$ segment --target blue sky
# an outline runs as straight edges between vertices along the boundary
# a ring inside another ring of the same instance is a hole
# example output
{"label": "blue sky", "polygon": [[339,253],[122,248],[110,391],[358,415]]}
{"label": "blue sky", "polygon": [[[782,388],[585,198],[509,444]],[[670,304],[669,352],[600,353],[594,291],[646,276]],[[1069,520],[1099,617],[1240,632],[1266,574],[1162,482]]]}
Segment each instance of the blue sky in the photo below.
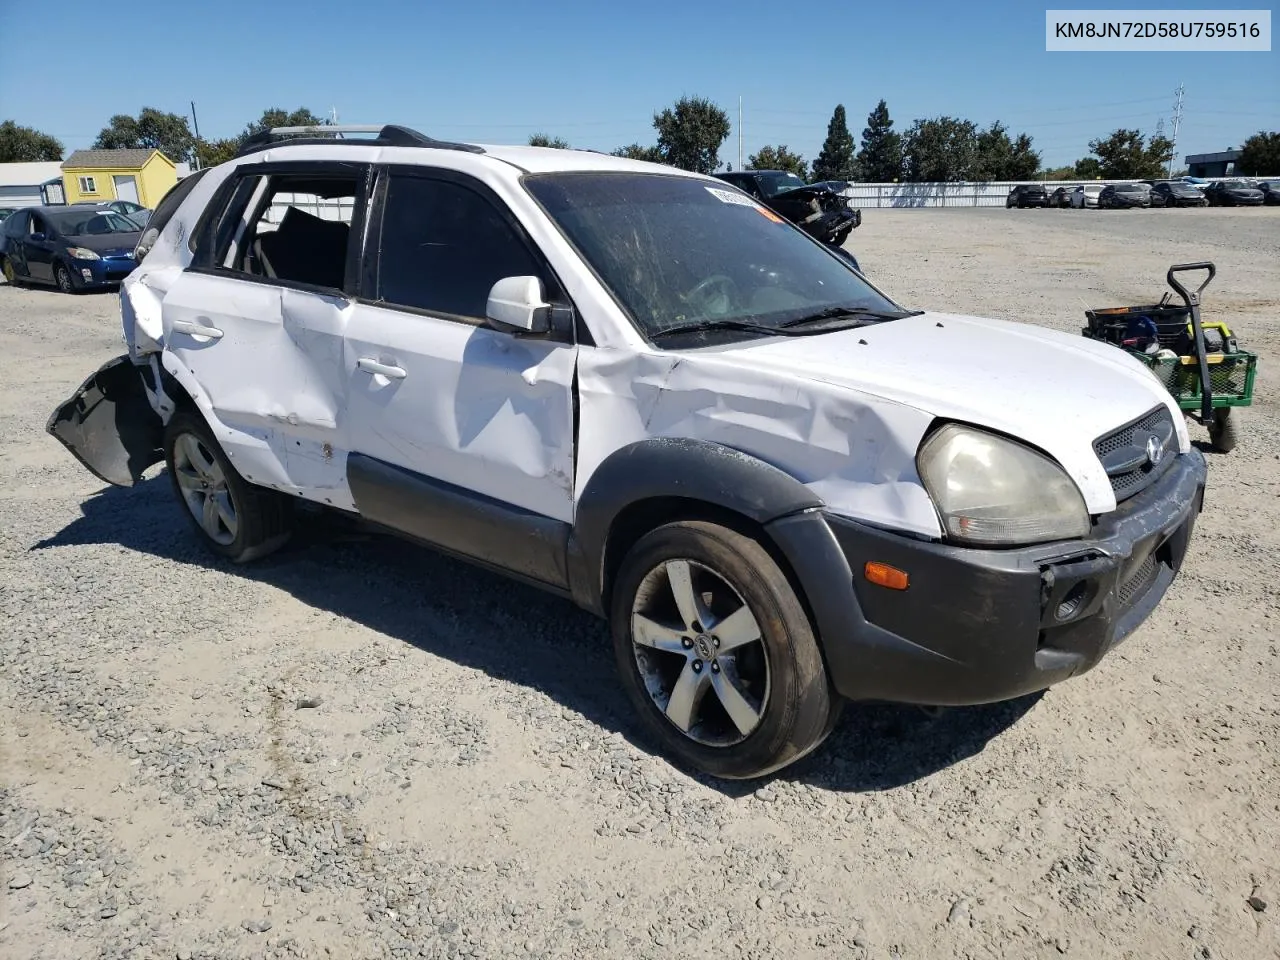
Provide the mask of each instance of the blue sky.
{"label": "blue sky", "polygon": [[1175,87],[1187,87],[1177,154],[1233,148],[1258,129],[1280,129],[1280,52],[1188,53],[1049,53],[1044,50],[1044,4],[1004,2],[959,6],[951,2],[821,5],[741,0],[730,4],[564,0],[558,3],[281,0],[203,4],[134,0],[116,7],[62,0],[48,17],[38,5],[0,0],[0,36],[36,38],[32,44],[6,42],[0,61],[0,116],[53,133],[70,149],[89,145],[110,115],[149,106],[186,114],[195,100],[201,134],[212,139],[238,132],[267,106],[335,110],[343,123],[405,123],[437,137],[520,143],[537,130],[564,137],[575,146],[606,150],[632,142],[653,143],[652,114],[686,94],[710,97],[730,112],[735,128],[720,158],[738,165],[738,96],[743,97],[743,147],[747,155],[767,143],[783,143],[813,160],[835,104],[844,103],[856,139],[877,99],[885,98],[899,131],[916,118],[948,114],[986,124],[996,119],[1033,136],[1047,165],[1067,164],[1088,153],[1087,141],[1123,125],[1151,133],[1162,116],[1170,129]]}

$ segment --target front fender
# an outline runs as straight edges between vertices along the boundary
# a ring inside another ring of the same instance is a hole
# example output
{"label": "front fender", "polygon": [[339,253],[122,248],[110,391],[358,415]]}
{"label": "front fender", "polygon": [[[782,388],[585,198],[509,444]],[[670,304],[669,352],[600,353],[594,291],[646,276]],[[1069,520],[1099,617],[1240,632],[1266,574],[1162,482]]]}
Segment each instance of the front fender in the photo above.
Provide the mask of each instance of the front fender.
{"label": "front fender", "polygon": [[718,443],[684,438],[649,438],[624,446],[607,457],[594,471],[578,499],[574,529],[576,560],[588,581],[591,606],[598,607],[605,590],[606,552],[613,523],[626,508],[647,500],[674,498],[704,503],[733,512],[762,525],[781,517],[822,507],[824,502],[796,478],[760,459]]}

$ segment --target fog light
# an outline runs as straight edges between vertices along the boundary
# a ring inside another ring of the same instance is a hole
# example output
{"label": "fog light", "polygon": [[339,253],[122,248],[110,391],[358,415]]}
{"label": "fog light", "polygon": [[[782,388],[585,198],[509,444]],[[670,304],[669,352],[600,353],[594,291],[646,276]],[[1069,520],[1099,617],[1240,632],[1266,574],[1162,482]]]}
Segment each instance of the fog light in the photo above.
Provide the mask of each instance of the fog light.
{"label": "fog light", "polygon": [[1087,592],[1087,582],[1081,582],[1071,589],[1066,596],[1060,603],[1055,613],[1057,621],[1065,621],[1076,615],[1085,604]]}
{"label": "fog light", "polygon": [[86,268],[82,268],[81,271],[83,279],[87,281],[92,279],[92,271]]}
{"label": "fog light", "polygon": [[907,573],[884,563],[876,562],[867,562],[864,567],[864,576],[870,582],[893,590],[906,590],[909,585],[909,578]]}

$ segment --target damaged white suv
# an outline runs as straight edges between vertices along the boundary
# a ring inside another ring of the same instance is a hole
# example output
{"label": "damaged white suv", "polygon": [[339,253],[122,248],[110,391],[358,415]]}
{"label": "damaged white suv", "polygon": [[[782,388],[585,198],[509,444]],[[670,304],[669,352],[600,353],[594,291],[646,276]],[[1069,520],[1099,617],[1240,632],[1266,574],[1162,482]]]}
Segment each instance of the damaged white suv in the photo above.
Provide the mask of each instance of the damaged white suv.
{"label": "damaged white suv", "polygon": [[129,486],[162,459],[200,537],[235,562],[259,557],[288,539],[296,500],[309,500],[561,594],[609,620],[621,679],[648,729],[682,763],[725,778],[760,776],[802,757],[824,740],[846,698],[954,705],[1011,698],[1085,672],[1152,612],[1180,568],[1202,500],[1206,468],[1170,395],[1142,365],[1111,346],[1027,325],[903,309],[839,257],[735,188],[713,178],[584,151],[444,143],[398,126],[366,138],[326,139],[295,129],[265,133],[233,160],[185,179],[156,209],[120,298],[129,353],[102,367],[51,417],[48,429],[103,481]]}

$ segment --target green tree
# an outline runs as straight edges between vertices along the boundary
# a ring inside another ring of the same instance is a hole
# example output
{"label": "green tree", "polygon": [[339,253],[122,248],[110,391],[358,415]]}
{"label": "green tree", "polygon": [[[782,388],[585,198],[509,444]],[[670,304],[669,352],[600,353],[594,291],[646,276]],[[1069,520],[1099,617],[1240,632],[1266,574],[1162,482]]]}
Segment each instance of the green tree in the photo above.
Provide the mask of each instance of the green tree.
{"label": "green tree", "polygon": [[186,116],[163,112],[150,107],[144,107],[136,118],[128,115],[115,115],[99,133],[93,145],[97,149],[157,149],[174,162],[188,161],[192,158],[196,140],[190,129]]}
{"label": "green tree", "polygon": [[248,124],[241,139],[278,127],[313,126],[331,126],[329,119],[320,117],[304,106],[290,112],[277,107],[265,109],[259,119]]}
{"label": "green tree", "polygon": [[1173,143],[1163,135],[1155,135],[1148,141],[1138,129],[1118,129],[1104,139],[1100,138],[1090,141],[1089,146],[1092,155],[1077,162],[1076,167],[1082,176],[1095,176],[1104,179],[1130,179],[1157,178],[1163,176],[1173,157]]}
{"label": "green tree", "polygon": [[1045,180],[1054,181],[1064,181],[1078,179],[1078,174],[1075,166],[1070,165],[1060,167],[1047,169],[1040,172],[1040,178]]}
{"label": "green tree", "polygon": [[543,133],[536,133],[529,137],[528,143],[530,146],[555,148],[562,149],[569,149],[570,145],[566,140]]}
{"label": "green tree", "polygon": [[1245,140],[1241,148],[1241,154],[1235,165],[1235,172],[1245,176],[1269,176],[1280,175],[1280,132],[1268,132],[1260,131]]}
{"label": "green tree", "polygon": [[885,99],[881,99],[868,117],[867,124],[861,134],[861,148],[857,156],[860,177],[869,182],[894,182],[902,176],[903,168],[902,136],[894,130]]}
{"label": "green tree", "polygon": [[1077,179],[1102,179],[1102,166],[1099,160],[1094,157],[1086,157],[1077,161],[1074,166],[1074,174]]}
{"label": "green tree", "polygon": [[33,128],[17,125],[12,119],[0,123],[0,162],[25,162],[58,161],[63,159],[63,145],[56,139]]}
{"label": "green tree", "polygon": [[813,164],[813,177],[814,181],[829,180],[855,180],[858,176],[855,154],[855,142],[848,128],[845,106],[837,104],[828,125],[827,135],[819,155]]}
{"label": "green tree", "polygon": [[771,145],[766,145],[755,154],[748,157],[748,168],[756,170],[786,170],[794,173],[803,179],[807,179],[807,165],[803,157],[790,151],[786,145],[775,147]]}
{"label": "green tree", "polygon": [[210,167],[233,159],[242,145],[242,139],[237,137],[209,141],[201,139],[196,143],[195,151],[197,158],[201,167]]}
{"label": "green tree", "polygon": [[903,148],[905,177],[909,182],[950,182],[971,179],[977,160],[977,126],[971,121],[945,116],[937,118],[917,120],[904,136]]}
{"label": "green tree", "polygon": [[665,162],[678,168],[704,174],[711,174],[719,165],[718,151],[730,134],[730,121],[727,113],[709,99],[697,97],[682,97],[674,106],[654,115],[653,124],[658,133],[657,148]]}
{"label": "green tree", "polygon": [[665,159],[660,149],[654,146],[644,146],[635,143],[615,149],[610,155],[656,163],[664,163]]}
{"label": "green tree", "polygon": [[970,178],[982,181],[1007,181],[1026,180],[1034,178],[1040,166],[1040,154],[1032,149],[1032,140],[1027,134],[1021,134],[1011,140],[1004,125],[996,121],[989,128],[978,133],[976,141],[976,157]]}

